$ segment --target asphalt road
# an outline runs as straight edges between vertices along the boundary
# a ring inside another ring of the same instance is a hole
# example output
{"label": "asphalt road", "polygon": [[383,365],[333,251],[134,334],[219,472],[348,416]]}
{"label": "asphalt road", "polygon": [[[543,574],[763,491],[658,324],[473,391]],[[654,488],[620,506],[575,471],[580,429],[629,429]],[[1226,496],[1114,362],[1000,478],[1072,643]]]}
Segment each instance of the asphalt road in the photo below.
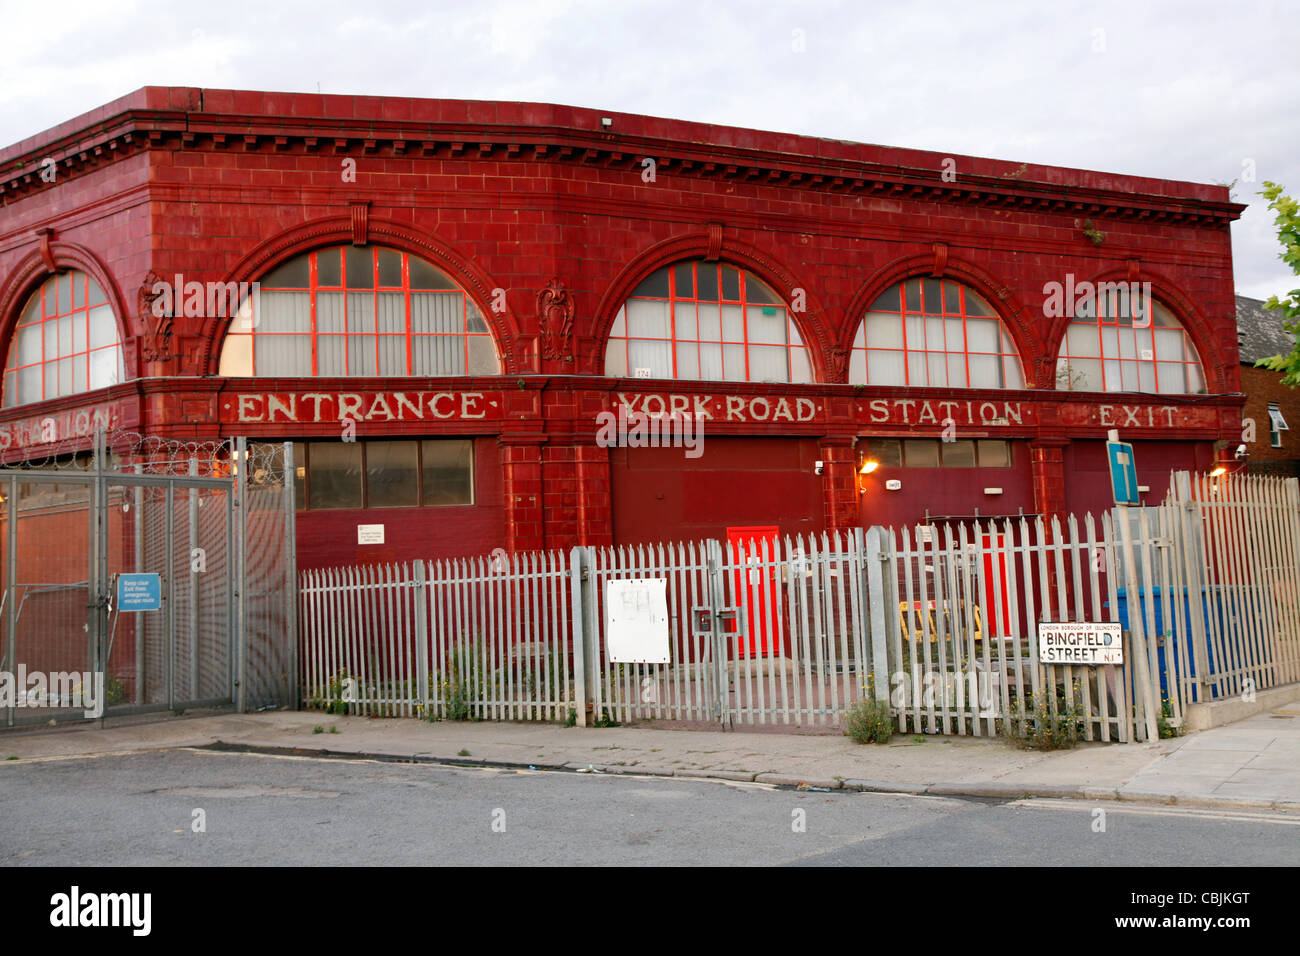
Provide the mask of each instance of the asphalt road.
{"label": "asphalt road", "polygon": [[1156,866],[1179,865],[1294,865],[1300,858],[1300,818],[1271,812],[1219,811],[1039,800],[1013,802],[778,789],[754,784],[549,772],[454,768],[434,765],[175,750],[93,757],[0,762],[0,862],[6,865],[566,865],[781,865],[1021,865]]}

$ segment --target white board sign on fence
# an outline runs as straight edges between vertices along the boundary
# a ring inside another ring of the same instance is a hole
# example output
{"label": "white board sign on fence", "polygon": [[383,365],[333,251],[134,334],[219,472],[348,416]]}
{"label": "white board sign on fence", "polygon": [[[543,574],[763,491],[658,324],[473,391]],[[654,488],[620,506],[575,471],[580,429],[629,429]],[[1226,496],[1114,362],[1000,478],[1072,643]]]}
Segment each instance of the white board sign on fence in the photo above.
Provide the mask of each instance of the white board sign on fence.
{"label": "white board sign on fence", "polygon": [[1123,655],[1120,623],[1088,622],[1040,622],[1038,626],[1039,648],[1039,661],[1044,664],[1071,665],[1114,665],[1123,664]]}
{"label": "white board sign on fence", "polygon": [[609,661],[615,663],[666,663],[670,662],[668,617],[666,599],[666,581],[662,579],[619,579],[607,581],[605,598],[607,651]]}

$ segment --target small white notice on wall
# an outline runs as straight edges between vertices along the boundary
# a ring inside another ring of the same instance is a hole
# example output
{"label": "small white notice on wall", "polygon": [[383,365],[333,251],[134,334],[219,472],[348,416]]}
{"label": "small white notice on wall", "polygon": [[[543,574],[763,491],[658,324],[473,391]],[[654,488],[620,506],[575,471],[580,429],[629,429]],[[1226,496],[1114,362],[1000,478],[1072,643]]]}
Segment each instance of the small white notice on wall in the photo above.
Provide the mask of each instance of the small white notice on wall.
{"label": "small white notice on wall", "polygon": [[606,636],[608,659],[615,663],[666,663],[670,662],[668,620],[666,600],[666,581],[662,579],[625,579],[606,581]]}
{"label": "small white notice on wall", "polygon": [[359,524],[357,527],[357,545],[378,544],[385,544],[385,526],[382,524]]}
{"label": "small white notice on wall", "polygon": [[1123,664],[1123,657],[1120,623],[1085,622],[1077,623],[1058,623],[1040,622],[1038,626],[1040,662],[1044,664],[1085,665],[1102,665]]}

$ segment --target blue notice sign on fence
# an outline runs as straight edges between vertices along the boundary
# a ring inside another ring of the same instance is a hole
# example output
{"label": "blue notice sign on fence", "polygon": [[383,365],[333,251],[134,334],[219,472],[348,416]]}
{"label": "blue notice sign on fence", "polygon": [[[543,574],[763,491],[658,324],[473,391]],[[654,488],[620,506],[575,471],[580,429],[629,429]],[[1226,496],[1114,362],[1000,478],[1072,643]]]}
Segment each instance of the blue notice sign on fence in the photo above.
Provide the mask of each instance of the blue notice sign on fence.
{"label": "blue notice sign on fence", "polygon": [[119,575],[117,593],[119,612],[151,611],[159,610],[161,606],[161,586],[160,575],[156,573],[125,573]]}

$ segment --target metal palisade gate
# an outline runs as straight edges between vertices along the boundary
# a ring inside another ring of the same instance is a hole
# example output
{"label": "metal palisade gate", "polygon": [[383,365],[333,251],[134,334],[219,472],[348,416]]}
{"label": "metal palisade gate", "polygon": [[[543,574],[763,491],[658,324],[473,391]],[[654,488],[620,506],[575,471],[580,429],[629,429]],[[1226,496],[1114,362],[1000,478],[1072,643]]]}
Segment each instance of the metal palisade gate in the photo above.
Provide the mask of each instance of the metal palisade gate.
{"label": "metal palisade gate", "polygon": [[[288,678],[298,670],[291,656],[293,573],[274,552],[288,550],[284,526],[292,527],[292,475],[271,460],[285,451],[266,447],[240,457],[234,444],[171,442],[116,433],[96,436],[96,452],[72,451],[0,471],[0,669],[12,692],[0,695],[0,721],[6,726],[211,708],[293,706],[296,695]],[[138,607],[121,603],[125,583],[140,587],[146,599]]]}
{"label": "metal palisade gate", "polygon": [[[1046,721],[1073,724],[1086,741],[1143,741],[1185,722],[1188,706],[1300,678],[1297,482],[1250,478],[1193,492],[1187,476],[1174,476],[1174,497],[1162,506],[1129,510],[1132,567],[1124,566],[1120,515],[1009,518],[890,529],[871,528],[813,535],[575,548],[570,551],[307,572],[301,580],[304,701],[347,712],[609,723],[654,720],[730,725],[836,726],[868,696],[889,707],[899,731],[979,736],[1021,732]],[[654,657],[615,657],[610,600],[627,601],[627,588],[653,582],[663,598],[662,647]],[[1121,663],[1044,664],[1038,640],[1041,622],[1116,627]]]}

